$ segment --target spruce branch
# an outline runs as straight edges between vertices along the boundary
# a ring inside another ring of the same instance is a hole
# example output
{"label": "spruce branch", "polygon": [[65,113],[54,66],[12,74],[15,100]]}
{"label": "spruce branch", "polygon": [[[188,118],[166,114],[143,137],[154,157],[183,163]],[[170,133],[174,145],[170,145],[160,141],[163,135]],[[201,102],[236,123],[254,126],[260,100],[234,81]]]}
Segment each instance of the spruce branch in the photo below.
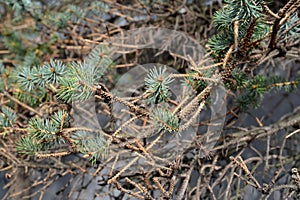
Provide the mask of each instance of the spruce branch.
{"label": "spruce branch", "polygon": [[84,154],[84,157],[90,157],[90,162],[91,160],[92,164],[96,164],[96,161],[100,159],[104,159],[106,157],[108,150],[109,146],[109,142],[100,134],[94,135],[96,134],[85,131],[76,131],[72,137],[72,139],[76,145],[76,147],[79,152]]}
{"label": "spruce branch", "polygon": [[186,79],[186,83],[187,81],[188,85],[191,85],[194,90],[198,92],[200,92],[204,90],[208,85],[208,83],[216,83],[217,81],[218,80],[211,76],[213,76],[215,69],[215,67],[204,70],[200,67],[197,71],[192,70],[187,76]]}
{"label": "spruce branch", "polygon": [[278,35],[278,41],[282,41],[286,43],[288,43],[288,41],[295,41],[300,38],[300,21],[299,17],[297,13],[294,13],[286,23],[282,24],[282,25],[279,30]]}
{"label": "spruce branch", "polygon": [[146,92],[145,93],[150,103],[155,104],[163,102],[165,102],[170,98],[171,94],[171,92],[168,85],[169,84],[173,82],[173,79],[169,76],[167,76],[166,71],[166,66],[162,67],[161,66],[158,70],[156,67],[150,70],[145,79]]}
{"label": "spruce branch", "polygon": [[72,62],[69,67],[64,79],[59,80],[59,86],[57,92],[57,97],[67,102],[75,101],[79,100],[80,101],[84,101],[90,98],[95,95],[96,87],[99,83],[100,79],[101,79],[108,68],[112,63],[112,61],[107,55],[109,52],[108,48],[100,45],[93,50],[83,62]]}
{"label": "spruce branch", "polygon": [[300,7],[300,1],[298,0],[290,0],[284,7],[279,10],[278,14],[279,18],[276,19],[272,28],[272,33],[270,41],[268,48],[270,49],[270,51],[275,49],[276,45],[277,36],[278,32],[280,29],[282,22],[283,18],[284,19],[289,17],[294,13],[289,11],[294,10],[298,10],[296,9]]}
{"label": "spruce branch", "polygon": [[64,64],[60,61],[56,60],[51,60],[50,63],[45,63],[41,68],[40,66],[39,71],[41,79],[37,81],[37,84],[42,87],[47,84],[47,85],[51,84],[55,85],[58,84],[61,79],[62,79],[66,72],[66,68]]}
{"label": "spruce branch", "polygon": [[250,106],[257,107],[263,98],[265,93],[269,92],[274,89],[278,90],[284,89],[289,92],[297,88],[298,85],[300,84],[298,80],[290,81],[285,81],[282,77],[276,76],[267,77],[263,75],[258,75],[256,76],[252,79],[248,79],[245,73],[238,70],[234,70],[233,77],[236,82],[236,88],[238,89],[242,89],[240,95],[236,98],[237,106],[243,110],[244,110],[250,107]]}
{"label": "spruce branch", "polygon": [[16,78],[20,87],[26,89],[24,90],[30,91],[34,90],[36,87],[36,83],[38,80],[38,72],[39,70],[34,66],[32,67],[26,66],[22,67],[21,66],[19,73],[18,73]]}
{"label": "spruce branch", "polygon": [[50,88],[54,85],[56,86],[59,82],[64,79],[64,76],[66,72],[66,68],[62,62],[60,61],[51,60],[50,63],[46,63],[41,66],[32,66],[34,67],[26,66],[20,66],[15,78],[17,81],[19,87],[13,91],[15,95],[16,95],[18,99],[30,105],[35,105],[39,102],[45,97],[47,97],[45,88]]}
{"label": "spruce branch", "polygon": [[[293,77],[295,68],[288,69],[298,59],[299,21],[296,11],[299,1],[290,1],[283,10],[283,17],[271,11],[278,3],[268,5],[261,0],[225,0],[223,8],[215,13],[214,18],[217,35],[211,25],[211,13],[204,4],[210,4],[210,11],[218,6],[215,0],[202,4],[197,1],[171,1],[155,0],[121,1],[85,2],[77,1],[68,6],[62,1],[12,0],[0,0],[7,5],[0,13],[4,13],[2,27],[4,49],[0,50],[4,65],[0,66],[0,106],[14,108],[14,112],[0,111],[0,137],[5,136],[0,142],[0,170],[10,180],[4,188],[9,190],[3,199],[46,197],[50,185],[66,175],[69,180],[57,193],[73,198],[79,192],[100,178],[101,187],[96,188],[95,197],[109,196],[113,198],[134,197],[141,199],[204,198],[220,199],[241,198],[247,191],[247,184],[253,186],[267,198],[274,192],[281,193],[283,198],[297,198],[299,191],[299,172],[293,168],[291,180],[284,168],[298,165],[299,156],[287,155],[283,152],[293,152],[298,131],[299,111],[290,118],[267,127],[262,126],[270,120],[267,116],[260,118],[253,116],[260,127],[249,130],[235,121],[242,108],[259,105],[264,95],[270,91],[286,89],[289,93],[299,86],[300,79],[272,77],[257,74],[267,69],[263,62],[274,63],[284,61],[286,75]],[[164,67],[157,67],[149,71],[142,86],[132,92],[131,97],[116,96],[111,87],[118,85],[121,89],[133,89],[117,81],[121,75],[149,58],[169,63],[182,74],[168,74]],[[227,119],[226,134],[208,139],[210,135],[215,133],[222,122],[197,121],[200,115],[205,115],[205,105],[212,103],[211,115],[223,112],[219,106],[225,106],[231,110],[221,116],[212,116],[210,121],[223,117]],[[267,184],[259,184],[266,177],[258,177],[259,185],[251,178],[256,177],[265,162],[265,169],[283,169]],[[268,48],[275,19],[280,21],[275,43],[277,47],[270,53]],[[165,26],[174,25],[174,30],[185,30],[184,37],[169,37],[162,33]],[[205,142],[209,144],[215,142],[213,160],[208,160],[198,155],[209,150],[202,148]],[[203,56],[200,47],[207,39],[199,41],[203,35],[214,35],[208,42],[209,53]],[[33,177],[34,183],[19,189],[13,188],[20,185],[24,173]],[[79,120],[87,116],[81,127],[70,127],[73,115],[80,114]],[[155,28],[146,33],[138,34],[132,27],[143,28],[143,24],[154,24]],[[266,157],[253,141],[266,139]],[[283,131],[290,132],[278,148],[276,134],[282,135]],[[80,185],[81,175],[90,174],[92,169],[94,178]],[[247,154],[248,148],[256,155],[246,160],[240,159],[239,155]],[[89,159],[93,164],[101,162],[95,170],[78,156]],[[230,163],[225,157],[232,151],[239,152]],[[234,163],[248,176],[238,175],[232,167]],[[88,128],[87,121],[95,125],[107,124],[101,129]],[[228,88],[226,92],[216,87],[221,79]],[[112,63],[111,57],[118,63],[113,72],[108,70]],[[105,43],[106,38],[120,37],[117,42]],[[94,49],[85,60],[79,61],[89,49]],[[72,109],[70,103],[79,101],[78,110]],[[198,134],[207,125],[207,137]],[[278,186],[274,183],[288,177],[286,182]],[[228,95],[233,98],[225,102],[222,95]],[[47,64],[41,62],[55,57],[60,60],[50,60]],[[149,56],[147,47],[155,47]],[[15,23],[15,15],[19,16],[20,23]],[[61,60],[77,60],[66,64]],[[185,79],[179,88],[178,79]],[[75,154],[65,159],[55,158]],[[209,96],[220,101],[211,102]],[[57,111],[67,106],[67,111]],[[12,146],[17,146],[17,152],[13,151]],[[155,54],[156,45],[161,46]],[[189,43],[190,36],[196,39]],[[187,134],[180,136],[180,130]],[[108,46],[118,47],[110,50]],[[97,117],[92,118],[95,110]],[[236,133],[235,128],[243,131]],[[112,190],[120,191],[108,194]],[[89,107],[90,103],[97,105]],[[15,142],[20,134],[20,140]]]}
{"label": "spruce branch", "polygon": [[263,24],[264,20],[260,20],[264,17],[261,1],[245,0],[236,0],[234,1],[226,1],[224,8],[216,12],[214,16],[214,22],[219,32],[219,33],[213,36],[208,42],[209,47],[213,54],[218,60],[222,58],[224,53],[229,51],[228,50],[233,44],[235,52],[240,52],[242,59],[246,54],[248,50],[250,50],[251,45],[251,41],[257,41],[264,37],[269,31],[268,29],[269,25]]}
{"label": "spruce branch", "polygon": [[62,134],[62,129],[68,127],[70,118],[65,111],[59,111],[55,113],[49,118],[43,119],[38,117],[32,118],[28,121],[27,135],[23,136],[17,143],[17,149],[20,153],[34,155],[37,153],[42,153],[51,150],[53,147],[62,145],[67,143],[73,147],[73,145],[67,137]]}
{"label": "spruce branch", "polygon": [[48,95],[46,90],[43,88],[38,88],[34,91],[30,91],[24,90],[21,88],[17,88],[13,90],[13,96],[15,96],[18,100],[26,105],[26,104],[32,107],[34,107],[39,103],[46,99],[46,100],[48,99]]}
{"label": "spruce branch", "polygon": [[16,150],[21,154],[33,155],[42,150],[43,149],[42,144],[37,141],[36,139],[31,137],[32,136],[27,135],[22,137],[19,140],[16,144]]}
{"label": "spruce branch", "polygon": [[150,118],[153,122],[155,124],[159,124],[160,126],[160,130],[158,130],[159,132],[162,128],[163,129],[170,132],[179,130],[179,118],[175,115],[168,109],[164,108],[158,108],[154,110],[150,113]]}
{"label": "spruce branch", "polygon": [[[236,69],[239,63],[235,59],[243,60],[247,60],[251,50],[264,41],[268,37],[274,37],[270,34],[271,26],[265,22],[265,16],[262,12],[262,8],[267,9],[266,3],[262,1],[250,1],[238,0],[236,1],[226,2],[226,4],[222,10],[216,12],[214,16],[214,22],[220,33],[211,38],[208,43],[209,47],[217,61],[223,60],[223,67],[221,74],[223,79],[230,88],[234,89],[235,87],[239,88],[240,93],[236,101],[239,108],[246,109],[251,105],[255,107],[258,106],[264,94],[274,88],[279,88],[283,87],[288,90],[295,88],[298,84],[297,80],[291,81],[279,80],[279,77],[269,77],[257,76],[253,78],[248,77],[242,72]],[[297,17],[297,13],[294,13],[291,18],[291,23],[286,23],[284,28],[282,24],[284,20],[299,4],[294,1],[290,1],[280,12],[281,14],[276,17],[273,27],[272,34],[275,32],[274,28],[277,20],[281,28],[276,31],[281,30],[282,35],[289,39],[288,33],[293,35],[292,38],[297,38],[298,31],[296,26],[292,27]],[[261,57],[254,65],[257,66],[267,59],[265,57]],[[248,20],[242,20],[241,16],[246,16]],[[242,8],[238,8],[238,5],[246,5]],[[282,33],[287,29],[291,31],[290,33],[289,32]],[[233,50],[238,46],[237,51]],[[247,68],[247,72],[252,71]],[[246,78],[249,81],[242,80]]]}
{"label": "spruce branch", "polygon": [[215,23],[218,30],[233,30],[233,23],[236,21],[241,21],[240,26],[243,26],[248,25],[252,22],[254,18],[258,18],[261,16],[262,8],[260,4],[261,0],[235,0],[229,1],[225,1],[226,5],[220,10],[215,13],[214,18],[214,23]]}
{"label": "spruce branch", "polygon": [[0,130],[4,128],[12,127],[14,124],[16,120],[17,116],[15,111],[10,108],[6,106],[1,106],[0,119]]}

